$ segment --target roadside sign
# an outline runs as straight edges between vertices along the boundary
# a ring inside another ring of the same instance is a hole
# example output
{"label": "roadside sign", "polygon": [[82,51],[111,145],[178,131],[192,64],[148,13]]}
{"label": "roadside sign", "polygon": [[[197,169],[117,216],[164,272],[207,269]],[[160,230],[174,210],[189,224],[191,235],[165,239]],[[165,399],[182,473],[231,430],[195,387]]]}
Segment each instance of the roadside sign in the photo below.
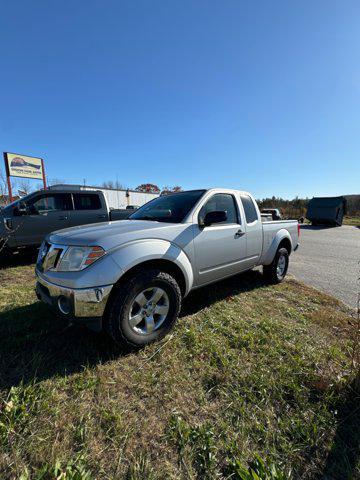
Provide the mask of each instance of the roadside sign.
{"label": "roadside sign", "polygon": [[43,162],[41,158],[34,157],[12,153],[5,152],[5,161],[7,165],[7,170],[10,176],[29,178],[36,179],[43,179]]}
{"label": "roadside sign", "polygon": [[44,185],[45,190],[46,188],[46,180],[45,175],[44,164],[43,159],[36,157],[14,153],[4,152],[4,159],[7,177],[8,186],[10,201],[12,201],[12,191],[11,187],[10,176],[16,177],[43,180]]}

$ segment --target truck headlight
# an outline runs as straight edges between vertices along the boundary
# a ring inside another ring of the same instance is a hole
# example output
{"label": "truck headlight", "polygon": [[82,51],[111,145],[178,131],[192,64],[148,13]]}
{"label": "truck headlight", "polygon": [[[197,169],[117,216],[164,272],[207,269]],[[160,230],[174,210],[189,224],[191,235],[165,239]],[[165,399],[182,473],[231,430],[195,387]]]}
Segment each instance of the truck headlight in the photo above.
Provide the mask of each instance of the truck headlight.
{"label": "truck headlight", "polygon": [[66,251],[61,260],[57,268],[58,271],[79,271],[84,269],[88,266],[92,264],[106,254],[103,248],[99,246],[88,247],[74,246],[70,246]]}

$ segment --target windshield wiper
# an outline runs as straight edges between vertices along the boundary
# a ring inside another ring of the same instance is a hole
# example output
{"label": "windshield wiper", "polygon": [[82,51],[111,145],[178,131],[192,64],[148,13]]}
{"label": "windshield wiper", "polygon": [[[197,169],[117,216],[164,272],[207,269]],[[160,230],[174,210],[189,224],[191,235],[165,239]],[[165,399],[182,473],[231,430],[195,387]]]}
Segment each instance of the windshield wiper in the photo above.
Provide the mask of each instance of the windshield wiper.
{"label": "windshield wiper", "polygon": [[137,218],[132,217],[134,218],[128,218],[131,220],[153,220],[157,221],[156,217],[154,217],[150,215],[143,215],[145,216],[135,217]]}

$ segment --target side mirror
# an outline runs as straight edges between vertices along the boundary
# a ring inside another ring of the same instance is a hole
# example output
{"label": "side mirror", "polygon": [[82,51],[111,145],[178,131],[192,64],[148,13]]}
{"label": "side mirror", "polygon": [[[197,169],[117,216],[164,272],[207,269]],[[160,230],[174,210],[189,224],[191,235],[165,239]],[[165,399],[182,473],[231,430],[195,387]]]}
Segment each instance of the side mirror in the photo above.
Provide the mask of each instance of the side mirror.
{"label": "side mirror", "polygon": [[204,226],[209,226],[213,224],[226,222],[227,218],[227,212],[225,211],[211,211],[213,212],[209,212],[206,214],[202,224]]}

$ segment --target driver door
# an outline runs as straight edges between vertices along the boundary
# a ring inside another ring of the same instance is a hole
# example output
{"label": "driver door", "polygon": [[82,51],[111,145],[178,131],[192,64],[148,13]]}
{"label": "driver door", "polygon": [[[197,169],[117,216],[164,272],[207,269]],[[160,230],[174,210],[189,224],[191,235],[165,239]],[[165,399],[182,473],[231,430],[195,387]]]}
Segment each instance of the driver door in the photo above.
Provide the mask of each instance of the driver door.
{"label": "driver door", "polygon": [[28,213],[25,215],[14,217],[15,223],[14,225],[15,235],[18,245],[40,245],[47,234],[60,229],[70,226],[69,214],[72,207],[71,194],[49,193],[43,193],[32,198],[26,203]]}
{"label": "driver door", "polygon": [[[194,241],[196,274],[196,285],[202,285],[238,273],[244,269],[243,262],[246,257],[246,236],[241,224],[241,219],[236,199],[232,194],[224,193],[217,193],[210,197],[201,209],[198,216],[199,223],[194,225]],[[225,211],[227,215],[227,221],[203,227],[199,224],[201,224],[206,214],[213,211]]]}

